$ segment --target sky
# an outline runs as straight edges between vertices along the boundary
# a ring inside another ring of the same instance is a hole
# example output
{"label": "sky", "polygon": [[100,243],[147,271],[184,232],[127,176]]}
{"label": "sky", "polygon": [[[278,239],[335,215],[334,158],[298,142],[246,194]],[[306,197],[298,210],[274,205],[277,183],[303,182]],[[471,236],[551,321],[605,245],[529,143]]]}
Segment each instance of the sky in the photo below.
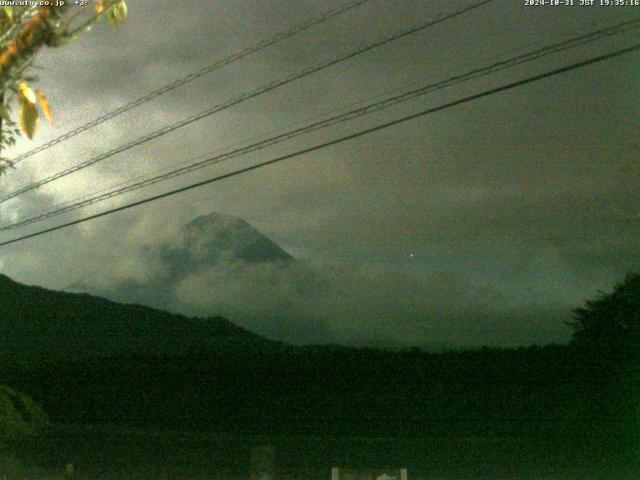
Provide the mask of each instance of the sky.
{"label": "sky", "polygon": [[[286,274],[269,266],[230,265],[196,272],[176,290],[173,310],[190,315],[226,314],[232,321],[267,336],[297,343],[329,342],[399,346],[525,345],[568,341],[571,310],[639,267],[640,200],[637,128],[640,122],[637,52],[422,117],[363,137],[124,212],[0,248],[0,271],[21,282],[59,289],[99,274],[104,282],[159,276],[167,266],[148,252],[175,237],[185,223],[214,211],[244,219],[299,261]],[[532,7],[519,0],[497,0],[475,10],[349,60],[190,125],[0,205],[0,221],[4,224],[47,210],[60,203],[214,152],[250,143],[333,114],[637,16],[639,7]],[[106,23],[65,48],[42,50],[37,59],[38,86],[54,106],[55,125],[42,124],[33,141],[22,138],[8,156],[15,156],[138,97],[345,2],[329,0],[242,0],[200,1],[129,0],[129,19],[116,30]],[[24,161],[0,180],[2,191],[11,191],[190,115],[412,25],[473,3],[468,1],[371,0],[360,7],[212,73]],[[8,239],[291,152],[415,112],[639,42],[636,30],[433,93],[384,111],[302,137],[57,218],[0,235]]]}

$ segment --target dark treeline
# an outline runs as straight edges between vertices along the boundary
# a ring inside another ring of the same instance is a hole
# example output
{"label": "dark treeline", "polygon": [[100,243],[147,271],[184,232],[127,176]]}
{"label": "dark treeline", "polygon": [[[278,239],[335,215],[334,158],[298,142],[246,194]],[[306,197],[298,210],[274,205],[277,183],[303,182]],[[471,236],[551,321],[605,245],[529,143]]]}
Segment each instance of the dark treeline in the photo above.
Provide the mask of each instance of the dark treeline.
{"label": "dark treeline", "polygon": [[[603,294],[576,310],[575,334],[570,344],[512,349],[486,349],[432,354],[415,349],[397,352],[330,346],[295,347],[265,340],[218,318],[212,327],[206,320],[188,319],[140,306],[121,305],[92,297],[52,292],[4,280],[1,301],[4,307],[3,327],[7,335],[31,329],[38,332],[20,354],[19,338],[2,337],[1,342],[13,342],[13,351],[0,358],[0,382],[32,396],[55,422],[79,424],[123,424],[244,433],[365,435],[547,435],[562,435],[577,439],[600,436],[600,444],[619,445],[637,441],[639,421],[640,370],[637,358],[640,333],[640,275],[630,275],[609,294]],[[88,348],[99,343],[103,334],[116,351]],[[55,355],[48,355],[45,346],[56,342]],[[48,335],[61,335],[45,338],[43,345],[35,341]],[[153,318],[164,320],[159,328]]]}
{"label": "dark treeline", "polygon": [[506,435],[512,429],[542,430],[560,424],[577,431],[589,425],[612,423],[626,424],[632,419],[637,372],[629,355],[602,357],[596,351],[564,346],[548,346],[517,349],[493,349],[435,354],[412,351],[396,353],[370,350],[325,347],[295,348],[263,353],[159,357],[141,356],[90,358],[18,369],[5,362],[1,374],[4,382],[32,396],[55,421],[69,423],[108,423],[151,424],[177,428],[213,428],[232,433],[257,433],[265,430],[284,433],[387,434],[446,434],[452,423],[480,435],[488,421],[494,434],[500,428]]}

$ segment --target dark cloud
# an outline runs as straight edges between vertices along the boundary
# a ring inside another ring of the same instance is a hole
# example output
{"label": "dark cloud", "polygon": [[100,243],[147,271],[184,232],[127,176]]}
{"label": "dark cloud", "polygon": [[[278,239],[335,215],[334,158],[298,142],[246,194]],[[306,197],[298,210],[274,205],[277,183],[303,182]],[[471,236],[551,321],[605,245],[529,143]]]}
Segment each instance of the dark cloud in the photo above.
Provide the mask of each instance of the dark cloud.
{"label": "dark cloud", "polygon": [[[214,304],[266,332],[289,332],[292,338],[339,338],[365,342],[388,337],[391,324],[400,342],[413,337],[414,328],[453,343],[531,342],[564,338],[555,318],[600,289],[607,289],[627,270],[638,267],[639,202],[637,122],[640,98],[637,94],[638,64],[633,54],[451,109],[383,132],[131,211],[0,250],[3,272],[23,281],[59,289],[97,270],[160,274],[163,262],[138,255],[144,245],[153,246],[169,238],[195,216],[217,210],[243,217],[295,256],[316,265],[329,284],[344,274],[350,280],[349,306],[339,307],[341,292],[333,288],[312,290],[311,316],[291,327],[279,313],[290,295],[288,313],[295,318],[308,307],[288,286],[301,272],[282,278],[270,271],[231,272],[227,299],[216,295]],[[521,2],[498,2],[241,105],[47,186],[39,194],[27,195],[0,206],[1,221],[13,220],[137,175],[178,164],[196,155],[242,143],[427,80],[441,79],[541,45],[633,17],[632,8],[525,8]],[[116,31],[104,24],[70,47],[42,52],[40,85],[54,104],[57,128],[43,127],[36,138],[39,143],[186,74],[341,2],[187,1],[138,1],[131,5],[130,20]],[[26,161],[1,184],[6,190],[40,178],[221,101],[435,14],[458,8],[466,2],[375,1],[287,42],[217,72]],[[286,152],[407,113],[633,43],[635,34],[626,34],[442,91],[407,105],[322,132],[113,201],[114,205]],[[223,273],[216,271],[183,280],[181,308],[201,308],[187,293],[202,290]],[[420,309],[434,312],[428,328],[419,323],[404,324],[403,288],[417,296],[414,323]],[[460,305],[451,310],[448,298],[431,279],[441,271],[450,282],[463,284]],[[490,288],[492,301],[477,318],[464,310],[480,299],[483,286]],[[241,286],[262,282],[283,283],[281,294],[259,285],[252,303]],[[233,294],[255,308],[254,313],[234,310]],[[17,155],[34,145],[22,140],[13,153]],[[503,298],[514,299],[509,309],[495,310]],[[83,214],[101,210],[105,205],[89,208]]]}
{"label": "dark cloud", "polygon": [[[565,341],[569,332],[562,320],[569,320],[571,308],[558,285],[551,288],[541,280],[536,285],[520,265],[498,279],[475,278],[435,269],[412,269],[409,263],[438,260],[438,255],[408,254],[408,264],[395,266],[339,259],[316,262],[294,259],[242,220],[215,213],[192,221],[161,242],[128,239],[130,254],[125,258],[112,261],[108,270],[101,269],[69,286],[74,291],[87,291],[120,301],[145,304],[189,315],[208,316],[219,314],[232,318],[243,327],[275,339],[299,343],[320,342],[397,346],[418,345],[431,348],[447,348],[482,344],[505,345]],[[529,263],[539,263],[546,258],[530,258]],[[514,278],[521,290],[514,291]]]}

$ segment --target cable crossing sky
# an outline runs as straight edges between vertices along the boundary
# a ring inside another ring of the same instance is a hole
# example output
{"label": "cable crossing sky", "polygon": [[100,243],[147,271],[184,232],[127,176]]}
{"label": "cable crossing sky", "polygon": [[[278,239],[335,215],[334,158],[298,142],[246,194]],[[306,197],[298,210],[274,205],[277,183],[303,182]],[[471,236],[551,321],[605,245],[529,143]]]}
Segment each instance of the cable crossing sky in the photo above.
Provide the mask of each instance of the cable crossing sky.
{"label": "cable crossing sky", "polygon": [[326,12],[316,17],[310,19],[296,26],[230,55],[183,77],[161,87],[141,97],[102,115],[59,136],[52,140],[18,156],[12,160],[14,165],[36,154],[72,138],[105,122],[184,85],[212,72],[242,59],[250,55],[294,36],[328,20],[373,0],[357,0],[348,3],[341,7]]}
{"label": "cable crossing sky", "polygon": [[75,225],[106,216],[194,189],[256,170],[293,158],[339,144],[395,126],[421,117],[506,91],[514,88],[540,81],[544,79],[635,52],[640,51],[640,43],[631,46],[552,70],[514,82],[491,89],[415,113],[366,129],[284,155],[228,173],[220,175],[173,190],[125,205],[69,222],[6,241],[0,242],[0,246],[4,246],[22,241]]}
{"label": "cable crossing sky", "polygon": [[79,163],[75,165],[43,179],[27,185],[0,197],[0,203],[2,203],[54,181],[91,166],[101,161],[162,136],[188,125],[246,101],[313,74],[332,66],[360,55],[407,36],[418,32],[466,13],[496,0],[482,0],[451,13],[438,15],[435,19],[428,20],[375,41],[361,46],[351,52],[337,56],[332,59],[306,69],[282,79],[276,80],[266,85],[221,104],[216,105],[186,118],[171,125],[164,127],[124,145],[119,146],[107,152]]}
{"label": "cable crossing sky", "polygon": [[266,139],[250,145],[228,151],[215,156],[201,155],[197,158],[208,157],[203,160],[193,161],[181,167],[147,178],[118,185],[103,193],[104,190],[67,205],[63,205],[48,212],[0,227],[0,230],[10,230],[50,218],[152,185],[240,156],[263,149],[301,135],[367,115],[436,91],[467,81],[479,78],[556,53],[577,47],[640,27],[640,19],[634,19],[601,29],[519,55],[433,83],[395,95],[357,109],[342,113]]}

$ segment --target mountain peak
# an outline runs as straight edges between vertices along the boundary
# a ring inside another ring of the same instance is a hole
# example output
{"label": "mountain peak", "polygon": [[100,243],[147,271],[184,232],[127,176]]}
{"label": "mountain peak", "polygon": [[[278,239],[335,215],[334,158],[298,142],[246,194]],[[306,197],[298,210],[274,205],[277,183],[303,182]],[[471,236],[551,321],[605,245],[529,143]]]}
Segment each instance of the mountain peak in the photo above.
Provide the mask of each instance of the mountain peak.
{"label": "mountain peak", "polygon": [[161,266],[157,271],[141,280],[131,275],[115,275],[109,271],[95,273],[67,286],[71,291],[92,292],[114,300],[144,304],[163,309],[174,310],[179,303],[175,296],[176,287],[182,281],[192,275],[208,274],[210,268],[225,268],[230,265],[287,264],[294,261],[293,257],[243,219],[217,212],[213,212],[196,218],[185,224],[171,239],[160,242],[139,252],[142,257]]}
{"label": "mountain peak", "polygon": [[217,212],[212,213],[198,217],[185,225],[182,230],[178,241],[179,247],[169,247],[172,256],[177,254],[184,259],[188,259],[192,262],[211,265],[217,264],[220,260],[243,261],[250,263],[259,263],[279,261],[292,261],[293,257],[243,219]]}
{"label": "mountain peak", "polygon": [[208,214],[199,216],[187,223],[183,228],[201,228],[210,225],[215,225],[223,227],[236,226],[250,226],[246,221],[238,217],[214,211]]}

